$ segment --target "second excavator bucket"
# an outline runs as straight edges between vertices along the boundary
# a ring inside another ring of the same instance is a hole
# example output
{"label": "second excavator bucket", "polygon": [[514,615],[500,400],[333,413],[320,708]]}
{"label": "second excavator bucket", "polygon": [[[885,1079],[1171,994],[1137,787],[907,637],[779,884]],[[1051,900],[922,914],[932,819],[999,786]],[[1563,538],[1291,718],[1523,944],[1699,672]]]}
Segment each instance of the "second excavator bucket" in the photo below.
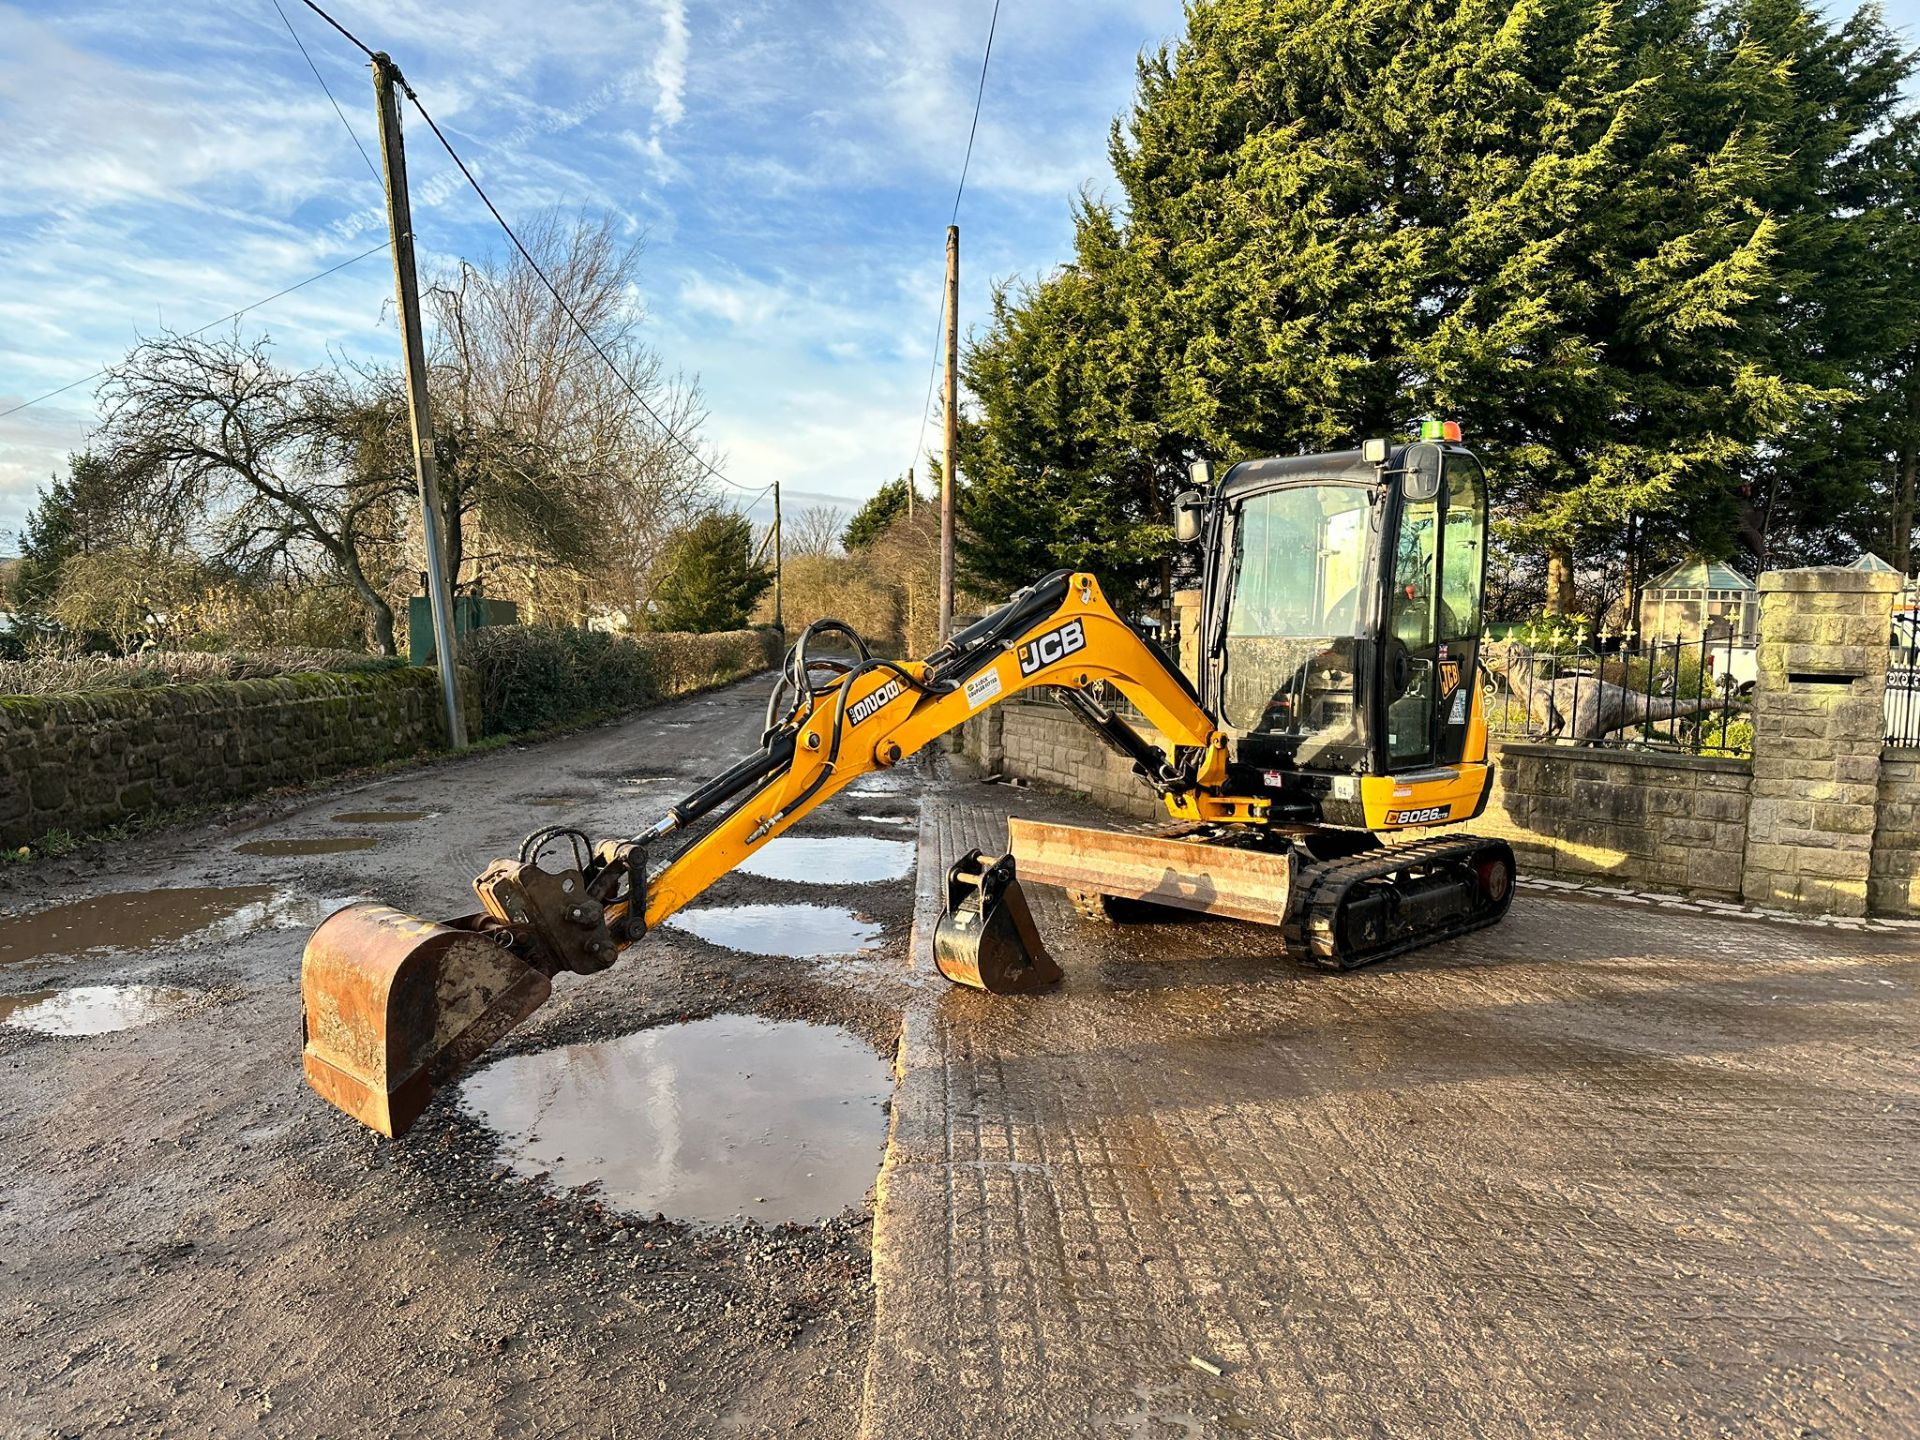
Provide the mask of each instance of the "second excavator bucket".
{"label": "second excavator bucket", "polygon": [[996,994],[1030,993],[1048,988],[1062,979],[1062,972],[1044,947],[1015,873],[1012,855],[989,857],[976,848],[949,868],[946,907],[933,932],[936,966],[949,981]]}
{"label": "second excavator bucket", "polygon": [[319,1095],[381,1134],[394,1138],[410,1129],[433,1094],[452,1074],[540,1007],[551,993],[549,977],[481,933],[419,919],[376,903],[349,905],[328,918],[309,940],[302,962],[306,1078]]}

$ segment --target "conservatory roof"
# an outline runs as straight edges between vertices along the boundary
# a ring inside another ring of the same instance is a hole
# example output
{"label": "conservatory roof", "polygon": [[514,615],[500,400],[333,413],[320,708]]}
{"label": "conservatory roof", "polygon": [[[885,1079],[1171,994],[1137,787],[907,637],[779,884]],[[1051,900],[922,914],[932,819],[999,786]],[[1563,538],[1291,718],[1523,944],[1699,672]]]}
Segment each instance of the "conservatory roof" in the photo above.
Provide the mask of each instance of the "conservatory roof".
{"label": "conservatory roof", "polygon": [[1677,565],[1650,583],[1649,590],[1716,590],[1753,591],[1753,582],[1736,570],[1720,562],[1693,557]]}
{"label": "conservatory roof", "polygon": [[1851,570],[1881,573],[1898,573],[1893,566],[1872,552],[1864,552],[1846,567]]}

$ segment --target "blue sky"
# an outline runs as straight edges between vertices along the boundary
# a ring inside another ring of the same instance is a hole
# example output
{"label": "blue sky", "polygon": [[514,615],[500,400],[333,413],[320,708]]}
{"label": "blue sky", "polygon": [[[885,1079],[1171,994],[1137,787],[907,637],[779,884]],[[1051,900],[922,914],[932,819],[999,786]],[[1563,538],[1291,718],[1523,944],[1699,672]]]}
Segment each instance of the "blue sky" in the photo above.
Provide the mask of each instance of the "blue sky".
{"label": "blue sky", "polygon": [[[992,0],[742,0],[336,1],[327,7],[373,46],[390,51],[511,220],[551,207],[608,211],[645,245],[641,281],[651,340],[671,367],[699,376],[711,414],[704,433],[730,475],[756,488],[779,478],[793,504],[854,504],[913,460],[934,340],[944,241]],[[116,360],[143,332],[196,327],[370,247],[384,231],[379,191],[269,0],[207,0],[165,8],[138,0],[75,0],[19,6],[0,3],[0,411]],[[1135,55],[1180,31],[1180,0],[1004,0],[964,208],[962,323],[982,322],[992,280],[1043,272],[1068,254],[1073,192],[1111,189],[1106,127],[1132,95]],[[328,354],[394,359],[390,270],[383,252],[249,315],[242,325],[271,333],[289,363],[315,364]],[[38,485],[85,436],[93,417],[90,385],[0,419],[0,552]],[[497,250],[505,241],[417,122],[408,146],[423,267]],[[297,0],[280,0],[366,147],[376,154],[365,61]],[[1893,0],[1888,15],[1910,35],[1920,29],[1920,0]]]}
{"label": "blue sky", "polygon": [[[326,8],[375,48],[388,49],[511,221],[550,207],[607,211],[645,246],[640,268],[651,340],[672,368],[698,375],[711,413],[704,433],[731,476],[756,487],[779,478],[793,503],[856,503],[912,460],[935,334],[945,236],[993,0],[757,0],[713,6],[695,0],[475,0],[461,5],[340,0]],[[69,0],[0,10],[0,411],[116,360],[143,332],[196,327],[368,248],[385,234],[379,190],[269,0],[210,0],[165,8],[134,0]],[[1004,0],[963,213],[963,327],[985,316],[991,280],[1056,264],[1070,247],[1069,200],[1081,184],[1110,187],[1106,127],[1131,94],[1136,53],[1180,30],[1179,0]],[[383,252],[247,316],[295,364],[346,354],[394,359],[390,268]],[[16,528],[35,488],[85,436],[93,416],[90,384],[0,420],[0,533]],[[497,250],[506,242],[417,120],[407,144],[422,267]],[[296,0],[281,4],[376,162],[371,85],[364,59]]]}

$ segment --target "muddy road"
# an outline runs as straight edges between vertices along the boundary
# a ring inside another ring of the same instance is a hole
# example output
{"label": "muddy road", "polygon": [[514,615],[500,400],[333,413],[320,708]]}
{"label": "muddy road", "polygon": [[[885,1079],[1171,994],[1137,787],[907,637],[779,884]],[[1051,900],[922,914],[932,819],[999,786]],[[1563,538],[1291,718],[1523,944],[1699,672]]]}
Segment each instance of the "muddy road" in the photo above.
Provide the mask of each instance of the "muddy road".
{"label": "muddy road", "polygon": [[882,1155],[912,890],[913,777],[876,777],[809,820],[798,839],[722,885],[600,977],[561,977],[553,1002],[402,1143],[381,1142],[313,1097],[300,1080],[299,958],[308,930],[339,903],[370,895],[427,917],[470,910],[469,879],[538,824],[571,823],[597,835],[633,833],[701,778],[756,744],[765,684],[753,681],[547,745],[432,766],[83,855],[0,871],[0,1322],[10,1362],[0,1377],[0,1435],[431,1436],[849,1435],[855,1427],[871,1319],[868,1192]]}

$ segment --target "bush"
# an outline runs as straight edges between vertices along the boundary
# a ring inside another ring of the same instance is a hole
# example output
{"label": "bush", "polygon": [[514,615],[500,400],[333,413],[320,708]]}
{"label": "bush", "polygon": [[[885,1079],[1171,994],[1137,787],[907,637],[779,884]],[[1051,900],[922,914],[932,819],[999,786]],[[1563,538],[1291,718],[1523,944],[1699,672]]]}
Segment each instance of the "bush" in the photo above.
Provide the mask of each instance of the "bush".
{"label": "bush", "polygon": [[629,638],[559,626],[495,626],[478,630],[463,643],[463,658],[479,672],[486,733],[514,734],[553,728],[631,709],[736,679],[775,664],[781,640],[770,630],[742,630],[707,634],[649,633]]}
{"label": "bush", "polygon": [[404,667],[404,660],[345,651],[288,647],[266,650],[218,654],[165,650],[119,657],[87,654],[47,655],[19,660],[0,660],[0,695],[39,695],[253,679],[314,672],[365,672]]}

